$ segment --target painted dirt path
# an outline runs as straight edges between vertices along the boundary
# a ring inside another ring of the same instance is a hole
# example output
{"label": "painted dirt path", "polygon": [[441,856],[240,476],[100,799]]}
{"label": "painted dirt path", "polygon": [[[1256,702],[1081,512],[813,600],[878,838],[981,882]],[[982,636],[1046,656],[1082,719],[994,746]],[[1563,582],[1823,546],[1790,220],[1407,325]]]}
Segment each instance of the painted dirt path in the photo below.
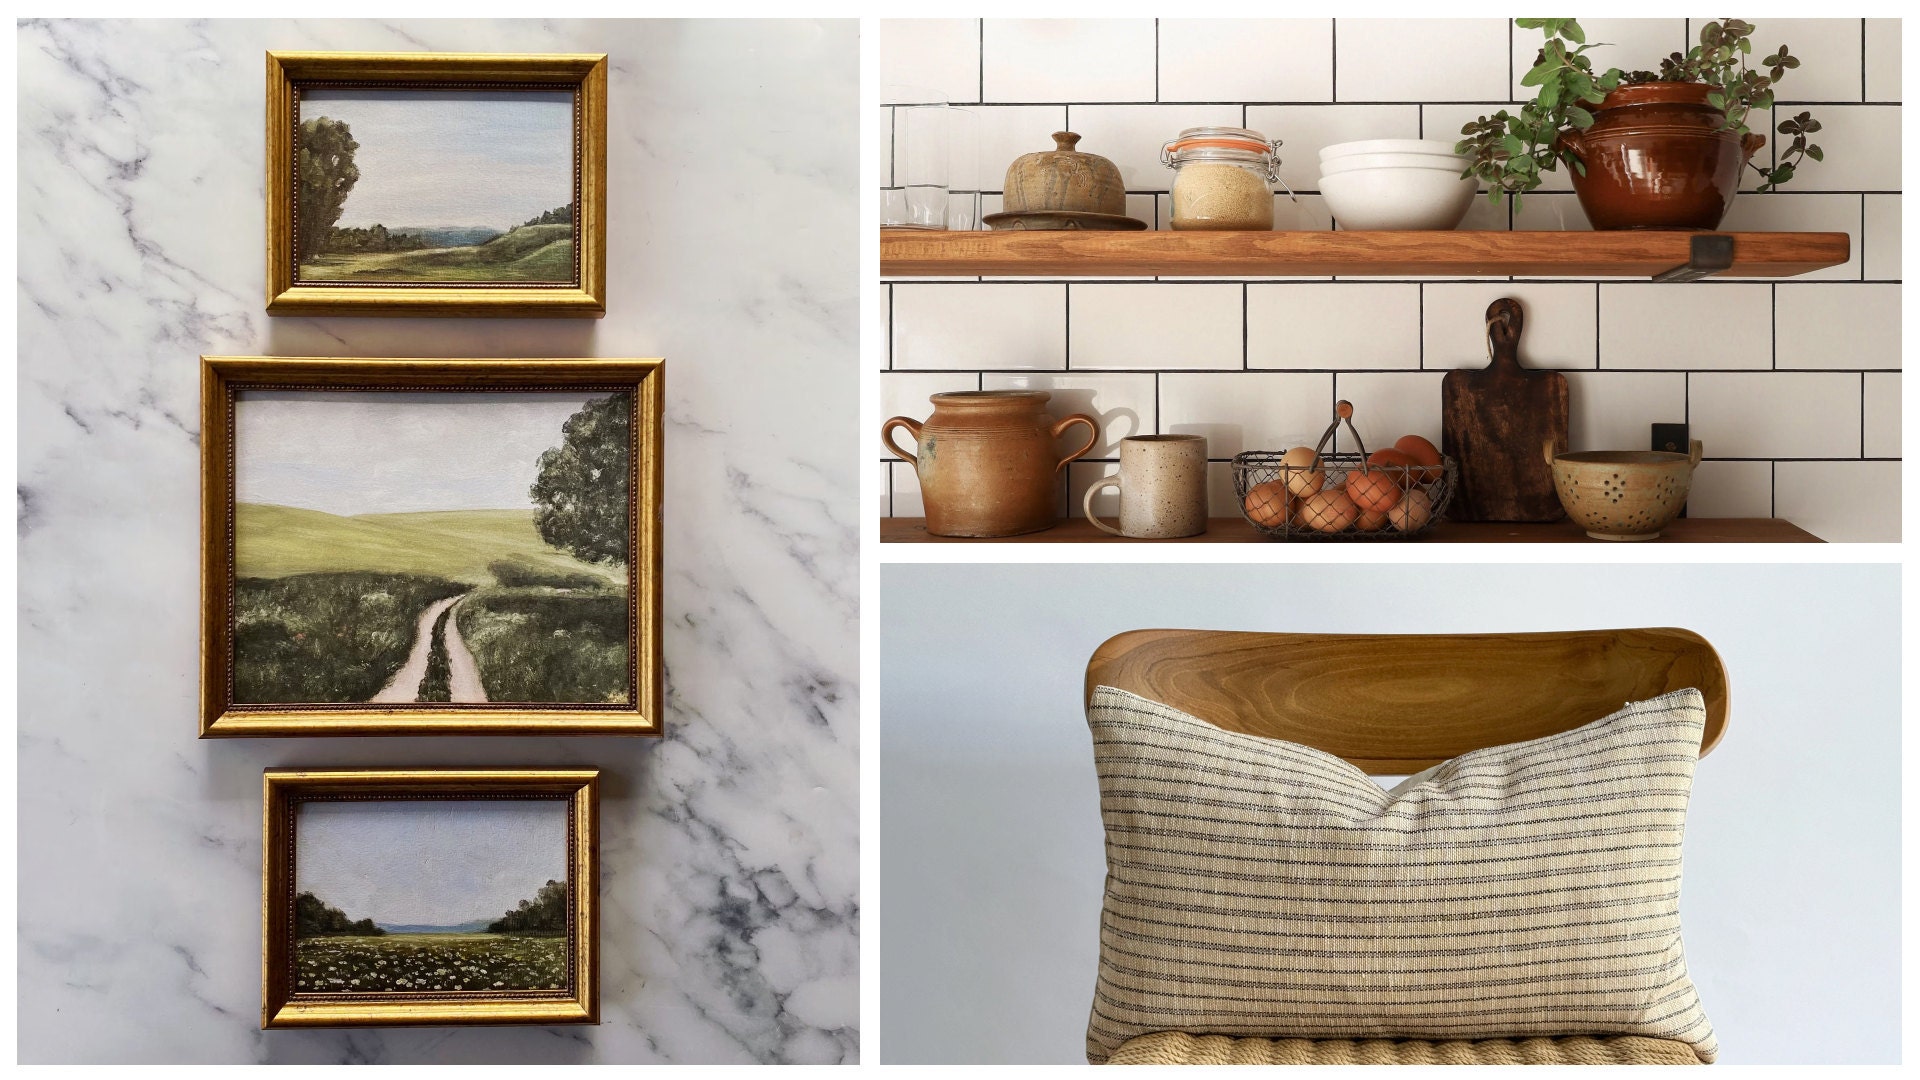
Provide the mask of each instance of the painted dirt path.
{"label": "painted dirt path", "polygon": [[[371,699],[369,703],[411,703],[417,701],[421,682],[425,675],[430,651],[433,625],[440,615],[464,599],[468,593],[432,603],[423,613],[417,625],[415,642],[407,660],[384,688]],[[449,662],[449,684],[451,701],[458,703],[487,702],[487,698],[473,657],[459,633],[456,617],[449,617],[444,636]]]}

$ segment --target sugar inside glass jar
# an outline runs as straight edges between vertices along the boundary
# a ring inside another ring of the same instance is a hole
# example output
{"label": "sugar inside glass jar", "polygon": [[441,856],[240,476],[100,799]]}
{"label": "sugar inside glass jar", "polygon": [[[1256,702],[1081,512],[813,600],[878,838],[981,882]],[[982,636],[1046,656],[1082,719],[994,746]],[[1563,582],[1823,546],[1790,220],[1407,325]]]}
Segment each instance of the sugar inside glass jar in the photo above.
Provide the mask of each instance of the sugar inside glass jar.
{"label": "sugar inside glass jar", "polygon": [[1162,146],[1161,161],[1175,171],[1171,197],[1171,228],[1178,230],[1270,230],[1274,225],[1272,185],[1277,181],[1278,145],[1255,130],[1227,127],[1196,127],[1183,130],[1178,138]]}

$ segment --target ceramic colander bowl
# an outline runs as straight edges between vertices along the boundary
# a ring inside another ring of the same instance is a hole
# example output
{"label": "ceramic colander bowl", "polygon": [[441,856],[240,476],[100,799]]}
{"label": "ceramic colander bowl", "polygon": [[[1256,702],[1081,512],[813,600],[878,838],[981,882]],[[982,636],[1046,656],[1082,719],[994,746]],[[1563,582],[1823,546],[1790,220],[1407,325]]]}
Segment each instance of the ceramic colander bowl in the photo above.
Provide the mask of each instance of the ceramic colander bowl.
{"label": "ceramic colander bowl", "polygon": [[1551,440],[1544,445],[1544,456],[1551,468],[1558,497],[1570,518],[1598,540],[1633,541],[1654,539],[1684,508],[1689,494],[1692,472],[1702,458],[1703,446],[1699,440],[1691,440],[1688,454],[1647,451],[1605,451],[1556,454]]}

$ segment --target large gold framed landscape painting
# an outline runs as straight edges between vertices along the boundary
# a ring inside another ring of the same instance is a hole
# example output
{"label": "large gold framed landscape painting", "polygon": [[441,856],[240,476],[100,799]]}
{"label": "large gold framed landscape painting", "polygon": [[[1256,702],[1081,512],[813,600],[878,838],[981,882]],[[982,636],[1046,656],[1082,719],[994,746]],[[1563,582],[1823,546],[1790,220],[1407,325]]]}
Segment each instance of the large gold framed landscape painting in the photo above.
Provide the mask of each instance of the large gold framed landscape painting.
{"label": "large gold framed landscape painting", "polygon": [[268,770],[264,773],[262,1027],[326,1026],[598,1023],[597,771],[590,769],[489,769],[412,769]]}
{"label": "large gold framed landscape painting", "polygon": [[267,57],[267,310],[274,315],[454,315],[599,317],[604,314],[606,61],[605,55],[269,53]]}
{"label": "large gold framed landscape painting", "polygon": [[472,359],[454,360],[203,357],[202,737],[409,734],[660,734],[660,700],[661,360]]}

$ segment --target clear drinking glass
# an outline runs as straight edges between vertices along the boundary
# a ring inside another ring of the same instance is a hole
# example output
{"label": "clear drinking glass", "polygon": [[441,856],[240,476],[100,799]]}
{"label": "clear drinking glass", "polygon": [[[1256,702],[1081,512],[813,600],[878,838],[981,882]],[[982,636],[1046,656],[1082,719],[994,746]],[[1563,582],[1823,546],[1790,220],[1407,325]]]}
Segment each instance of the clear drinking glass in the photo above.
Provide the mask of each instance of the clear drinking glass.
{"label": "clear drinking glass", "polygon": [[889,129],[892,173],[883,189],[881,226],[937,230],[947,228],[950,175],[950,144],[953,124],[950,109],[941,91],[889,84],[883,88],[883,102],[891,112]]}
{"label": "clear drinking glass", "polygon": [[981,223],[982,190],[989,186],[979,158],[977,114],[974,110],[949,106],[948,137],[950,175],[947,229],[959,231],[973,231],[984,227]]}

